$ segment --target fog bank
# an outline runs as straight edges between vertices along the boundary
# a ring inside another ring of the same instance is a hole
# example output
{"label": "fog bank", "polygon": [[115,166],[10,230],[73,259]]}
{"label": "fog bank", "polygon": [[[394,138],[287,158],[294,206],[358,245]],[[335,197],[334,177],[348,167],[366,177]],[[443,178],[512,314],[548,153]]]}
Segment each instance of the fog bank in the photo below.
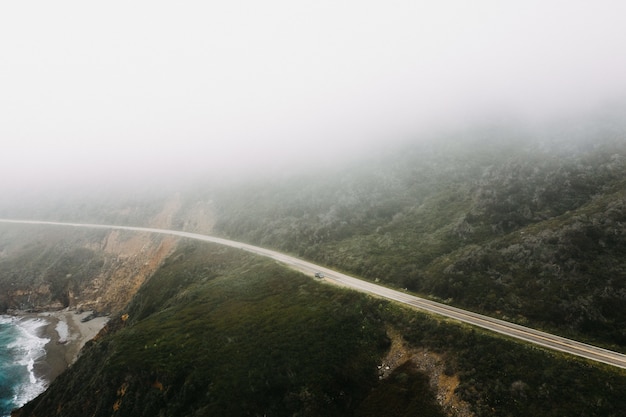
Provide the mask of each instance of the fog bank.
{"label": "fog bank", "polygon": [[626,30],[622,20],[626,10],[624,2],[530,1],[517,4],[483,0],[478,2],[446,1],[433,3],[408,1],[227,2],[115,1],[99,4],[63,0],[56,2],[4,2],[0,7],[0,49],[4,61],[0,69],[0,188],[34,187],[49,184],[112,184],[178,177],[182,182],[191,178],[281,172],[335,164],[396,141],[432,139],[430,132],[500,119],[533,122],[585,113],[626,97],[626,54],[622,53]]}

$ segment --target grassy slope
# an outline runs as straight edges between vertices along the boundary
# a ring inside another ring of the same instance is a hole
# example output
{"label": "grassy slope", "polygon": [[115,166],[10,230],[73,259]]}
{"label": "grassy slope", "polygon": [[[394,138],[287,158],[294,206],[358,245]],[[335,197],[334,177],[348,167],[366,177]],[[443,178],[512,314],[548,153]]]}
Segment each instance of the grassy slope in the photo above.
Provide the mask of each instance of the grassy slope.
{"label": "grassy slope", "polygon": [[128,307],[126,321],[120,316],[113,318],[107,333],[91,344],[76,364],[54,382],[49,390],[23,408],[17,415],[110,416],[290,415],[313,416],[346,415],[444,415],[428,385],[427,378],[407,364],[385,381],[378,381],[377,367],[390,344],[384,332],[389,325],[397,329],[413,348],[424,347],[444,356],[449,372],[460,375],[459,395],[471,404],[478,416],[506,416],[621,415],[626,406],[626,373],[594,365],[522,345],[356,293],[325,285],[262,259],[234,250],[201,243],[183,247],[145,284]]}

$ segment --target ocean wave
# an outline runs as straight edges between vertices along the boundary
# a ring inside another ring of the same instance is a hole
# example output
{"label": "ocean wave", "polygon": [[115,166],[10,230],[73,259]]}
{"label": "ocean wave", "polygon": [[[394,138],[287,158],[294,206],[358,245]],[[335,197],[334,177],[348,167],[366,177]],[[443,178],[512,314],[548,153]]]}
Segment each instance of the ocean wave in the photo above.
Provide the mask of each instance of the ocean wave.
{"label": "ocean wave", "polygon": [[5,324],[10,324],[14,323],[17,319],[17,318],[13,316],[9,316],[1,315],[0,318],[0,325]]}
{"label": "ocean wave", "polygon": [[46,389],[48,383],[44,379],[38,378],[34,371],[35,362],[46,355],[45,346],[51,340],[40,336],[40,329],[48,323],[45,320],[37,318],[22,318],[11,322],[17,330],[15,340],[6,346],[11,350],[16,365],[23,367],[26,377],[22,383],[15,387],[13,402],[19,407],[34,398]]}

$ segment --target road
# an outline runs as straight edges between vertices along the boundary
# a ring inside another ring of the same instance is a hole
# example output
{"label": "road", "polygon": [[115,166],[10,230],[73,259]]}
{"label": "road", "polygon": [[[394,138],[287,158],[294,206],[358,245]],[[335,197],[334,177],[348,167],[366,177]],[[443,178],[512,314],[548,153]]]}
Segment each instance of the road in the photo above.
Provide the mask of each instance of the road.
{"label": "road", "polygon": [[0,219],[0,223],[7,223],[103,229],[156,233],[215,243],[241,249],[249,252],[268,257],[299,271],[309,275],[313,275],[318,272],[324,274],[324,280],[342,286],[366,293],[398,302],[432,313],[440,315],[547,348],[571,354],[595,361],[626,369],[626,355],[580,342],[519,325],[432,301],[355,278],[286,254],[236,241],[201,234],[165,229],[111,225],[74,223],[39,221],[4,219]]}

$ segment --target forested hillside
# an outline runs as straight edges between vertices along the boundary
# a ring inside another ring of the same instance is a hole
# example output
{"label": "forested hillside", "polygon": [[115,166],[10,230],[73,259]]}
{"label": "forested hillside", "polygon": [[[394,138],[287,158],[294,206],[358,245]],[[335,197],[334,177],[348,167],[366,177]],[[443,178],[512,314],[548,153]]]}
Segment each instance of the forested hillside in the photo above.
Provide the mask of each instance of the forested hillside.
{"label": "forested hillside", "polygon": [[552,329],[626,349],[626,289],[626,138],[622,131],[590,129],[549,135],[500,129],[491,129],[392,150],[360,164],[329,172],[314,170],[308,175],[224,190],[214,195],[217,234],[287,251],[367,278],[519,322]]}

